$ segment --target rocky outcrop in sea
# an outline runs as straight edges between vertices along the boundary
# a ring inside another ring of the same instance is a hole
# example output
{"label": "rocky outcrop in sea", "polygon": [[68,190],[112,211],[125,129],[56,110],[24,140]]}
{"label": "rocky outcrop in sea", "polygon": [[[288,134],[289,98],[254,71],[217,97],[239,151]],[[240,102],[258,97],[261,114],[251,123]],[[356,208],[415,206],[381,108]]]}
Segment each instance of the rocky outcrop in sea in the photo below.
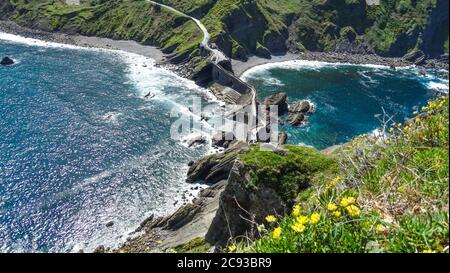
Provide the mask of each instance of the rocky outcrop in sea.
{"label": "rocky outcrop in sea", "polygon": [[0,61],[0,65],[6,66],[7,65],[13,65],[15,62],[11,59],[9,57],[5,57]]}

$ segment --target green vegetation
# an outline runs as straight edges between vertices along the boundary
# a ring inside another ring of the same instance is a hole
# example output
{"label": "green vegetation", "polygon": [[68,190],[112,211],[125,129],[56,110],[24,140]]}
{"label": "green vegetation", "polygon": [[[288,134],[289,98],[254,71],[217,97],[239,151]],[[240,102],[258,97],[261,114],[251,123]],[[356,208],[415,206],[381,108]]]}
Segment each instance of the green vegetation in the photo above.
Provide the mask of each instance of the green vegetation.
{"label": "green vegetation", "polygon": [[[362,135],[330,155],[338,161],[339,168],[329,168],[325,175],[317,178],[308,194],[303,193],[289,215],[283,216],[268,216],[265,223],[257,228],[263,236],[252,243],[235,242],[229,246],[228,251],[251,252],[448,252],[449,238],[449,134],[449,100],[447,96],[432,101],[419,112],[415,113],[417,117],[402,124],[393,124],[389,130],[390,135],[381,139]],[[262,172],[273,177],[281,176],[280,180],[290,182],[289,178],[297,177],[297,168],[285,169],[284,161],[298,164],[295,157],[304,158],[306,150],[302,148],[294,149],[290,148],[290,155],[281,160],[280,155],[268,155],[253,149],[244,159],[246,163],[261,169],[270,169]],[[315,170],[323,166],[324,158],[315,157],[307,161]],[[268,178],[259,177],[265,181],[272,181]],[[276,172],[280,167],[285,172]],[[302,170],[309,168],[301,165]]]}
{"label": "green vegetation", "polygon": [[[381,0],[380,5],[368,6],[364,0],[177,0],[158,0],[163,3],[199,18],[208,28],[213,42],[219,46],[228,56],[239,59],[246,59],[249,54],[267,56],[269,52],[285,51],[289,48],[294,50],[333,51],[339,44],[350,50],[349,43],[371,48],[380,55],[401,56],[414,49],[422,49],[433,54],[448,52],[448,15],[446,22],[433,24],[430,17],[441,0]],[[11,18],[19,23],[49,30],[56,30],[121,39],[130,39],[145,43],[158,44],[169,52],[173,52],[181,59],[192,59],[198,56],[198,44],[202,38],[202,34],[193,22],[143,0],[89,0],[77,7],[69,7],[61,0],[8,0],[15,11]],[[436,31],[427,38],[434,41],[423,42],[424,32]]]}
{"label": "green vegetation", "polygon": [[209,251],[211,247],[210,243],[205,242],[204,238],[196,238],[191,241],[185,244],[183,244],[172,249],[172,251],[176,252],[177,253],[205,253]]}
{"label": "green vegetation", "polygon": [[199,51],[198,46],[203,36],[194,22],[164,9],[155,6],[143,0],[117,0],[105,1],[93,0],[84,2],[79,6],[68,6],[61,0],[40,0],[36,1],[10,0],[11,5],[15,8],[11,18],[21,24],[37,26],[43,30],[61,31],[117,39],[127,39],[146,44],[154,44],[159,45],[168,52],[174,52],[178,56],[182,58],[194,57]]}
{"label": "green vegetation", "polygon": [[272,188],[286,201],[291,201],[295,199],[300,191],[309,187],[329,172],[337,170],[337,163],[334,159],[322,154],[315,149],[304,147],[286,145],[285,147],[289,152],[285,155],[276,154],[270,151],[261,151],[259,146],[252,147],[250,151],[244,154],[240,155],[241,160],[250,170],[251,180],[247,186],[252,187],[256,187],[259,185],[264,185]]}

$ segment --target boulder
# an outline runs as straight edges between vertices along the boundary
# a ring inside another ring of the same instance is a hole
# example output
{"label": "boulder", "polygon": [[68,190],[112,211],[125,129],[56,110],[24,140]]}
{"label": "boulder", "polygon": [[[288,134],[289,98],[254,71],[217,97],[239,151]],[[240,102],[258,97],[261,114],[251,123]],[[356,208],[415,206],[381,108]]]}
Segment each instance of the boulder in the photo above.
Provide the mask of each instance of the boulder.
{"label": "boulder", "polygon": [[187,144],[188,144],[188,147],[191,147],[201,145],[205,143],[206,141],[205,137],[201,136],[199,136],[189,140]]}
{"label": "boulder", "polygon": [[300,126],[305,120],[305,115],[302,113],[294,113],[289,115],[288,120],[289,123],[294,126]]}
{"label": "boulder", "polygon": [[278,114],[280,114],[280,115],[285,113],[288,112],[287,94],[282,92],[278,93],[277,93],[268,97],[264,100],[264,104],[266,108],[266,110],[270,110],[270,106],[275,105],[279,106],[278,107]]}
{"label": "boulder", "polygon": [[100,253],[104,253],[108,250],[104,247],[106,246],[101,245],[97,247],[93,252],[94,253],[98,253],[96,254]]}
{"label": "boulder", "polygon": [[419,50],[414,50],[404,55],[403,58],[404,60],[415,63],[422,60],[426,59],[425,53],[423,51]]}
{"label": "boulder", "polygon": [[14,63],[14,61],[8,57],[4,57],[0,62],[0,65],[6,65],[4,66],[9,65],[13,65]]}
{"label": "boulder", "polygon": [[309,101],[305,100],[303,101],[301,101],[297,102],[291,106],[289,108],[289,112],[294,113],[303,113],[305,114],[313,110],[313,106],[312,105]]}

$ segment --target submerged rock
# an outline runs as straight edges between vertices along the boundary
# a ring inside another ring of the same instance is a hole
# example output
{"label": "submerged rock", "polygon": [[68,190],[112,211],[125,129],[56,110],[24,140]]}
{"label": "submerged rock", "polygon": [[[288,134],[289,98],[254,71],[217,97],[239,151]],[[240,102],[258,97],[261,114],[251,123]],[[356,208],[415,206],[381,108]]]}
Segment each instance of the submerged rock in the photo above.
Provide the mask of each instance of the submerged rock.
{"label": "submerged rock", "polygon": [[14,63],[14,61],[8,57],[4,57],[0,62],[0,65],[6,65],[4,66],[9,65],[15,64]]}
{"label": "submerged rock", "polygon": [[304,122],[306,118],[304,114],[302,113],[294,113],[289,115],[288,120],[289,123],[294,126],[300,126]]}
{"label": "submerged rock", "polygon": [[294,113],[305,113],[305,114],[312,111],[313,110],[313,106],[309,101],[305,100],[303,101],[301,101],[297,102],[291,106],[289,108],[289,112]]}

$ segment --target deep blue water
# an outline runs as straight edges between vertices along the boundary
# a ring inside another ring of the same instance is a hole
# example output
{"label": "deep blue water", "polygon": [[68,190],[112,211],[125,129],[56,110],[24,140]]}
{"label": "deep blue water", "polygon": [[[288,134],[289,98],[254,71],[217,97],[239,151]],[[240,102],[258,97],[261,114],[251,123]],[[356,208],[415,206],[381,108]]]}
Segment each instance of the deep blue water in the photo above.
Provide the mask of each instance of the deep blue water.
{"label": "deep blue water", "polygon": [[288,142],[295,144],[301,143],[321,149],[348,141],[357,135],[369,133],[380,127],[380,122],[377,116],[383,113],[383,109],[398,122],[402,122],[406,118],[411,117],[412,113],[437,93],[433,87],[439,85],[448,88],[448,83],[437,79],[437,71],[428,71],[428,77],[419,77],[417,69],[411,68],[399,69],[395,71],[388,68],[375,66],[335,65],[313,62],[289,62],[282,64],[272,64],[258,67],[249,71],[244,75],[244,79],[257,88],[259,100],[277,92],[287,92],[290,103],[306,99],[312,101],[316,107],[316,111],[311,115],[308,123],[301,127],[293,127],[286,122],[287,116],[282,116],[280,130],[286,131],[289,136]]}
{"label": "deep blue water", "polygon": [[[88,50],[31,46],[0,41],[0,56],[10,56],[18,62],[15,66],[0,67],[0,251],[71,251],[74,247],[90,250],[97,245],[117,242],[120,236],[130,231],[151,213],[164,214],[174,209],[173,202],[182,195],[176,192],[192,187],[184,182],[188,162],[205,154],[207,147],[190,149],[169,138],[169,129],[173,119],[169,118],[169,112],[174,107],[189,106],[188,96],[201,91],[191,83],[161,69],[153,68],[150,60],[113,53]],[[150,100],[143,98],[150,91],[157,96]],[[105,222],[114,221],[114,227],[106,228]]]}

